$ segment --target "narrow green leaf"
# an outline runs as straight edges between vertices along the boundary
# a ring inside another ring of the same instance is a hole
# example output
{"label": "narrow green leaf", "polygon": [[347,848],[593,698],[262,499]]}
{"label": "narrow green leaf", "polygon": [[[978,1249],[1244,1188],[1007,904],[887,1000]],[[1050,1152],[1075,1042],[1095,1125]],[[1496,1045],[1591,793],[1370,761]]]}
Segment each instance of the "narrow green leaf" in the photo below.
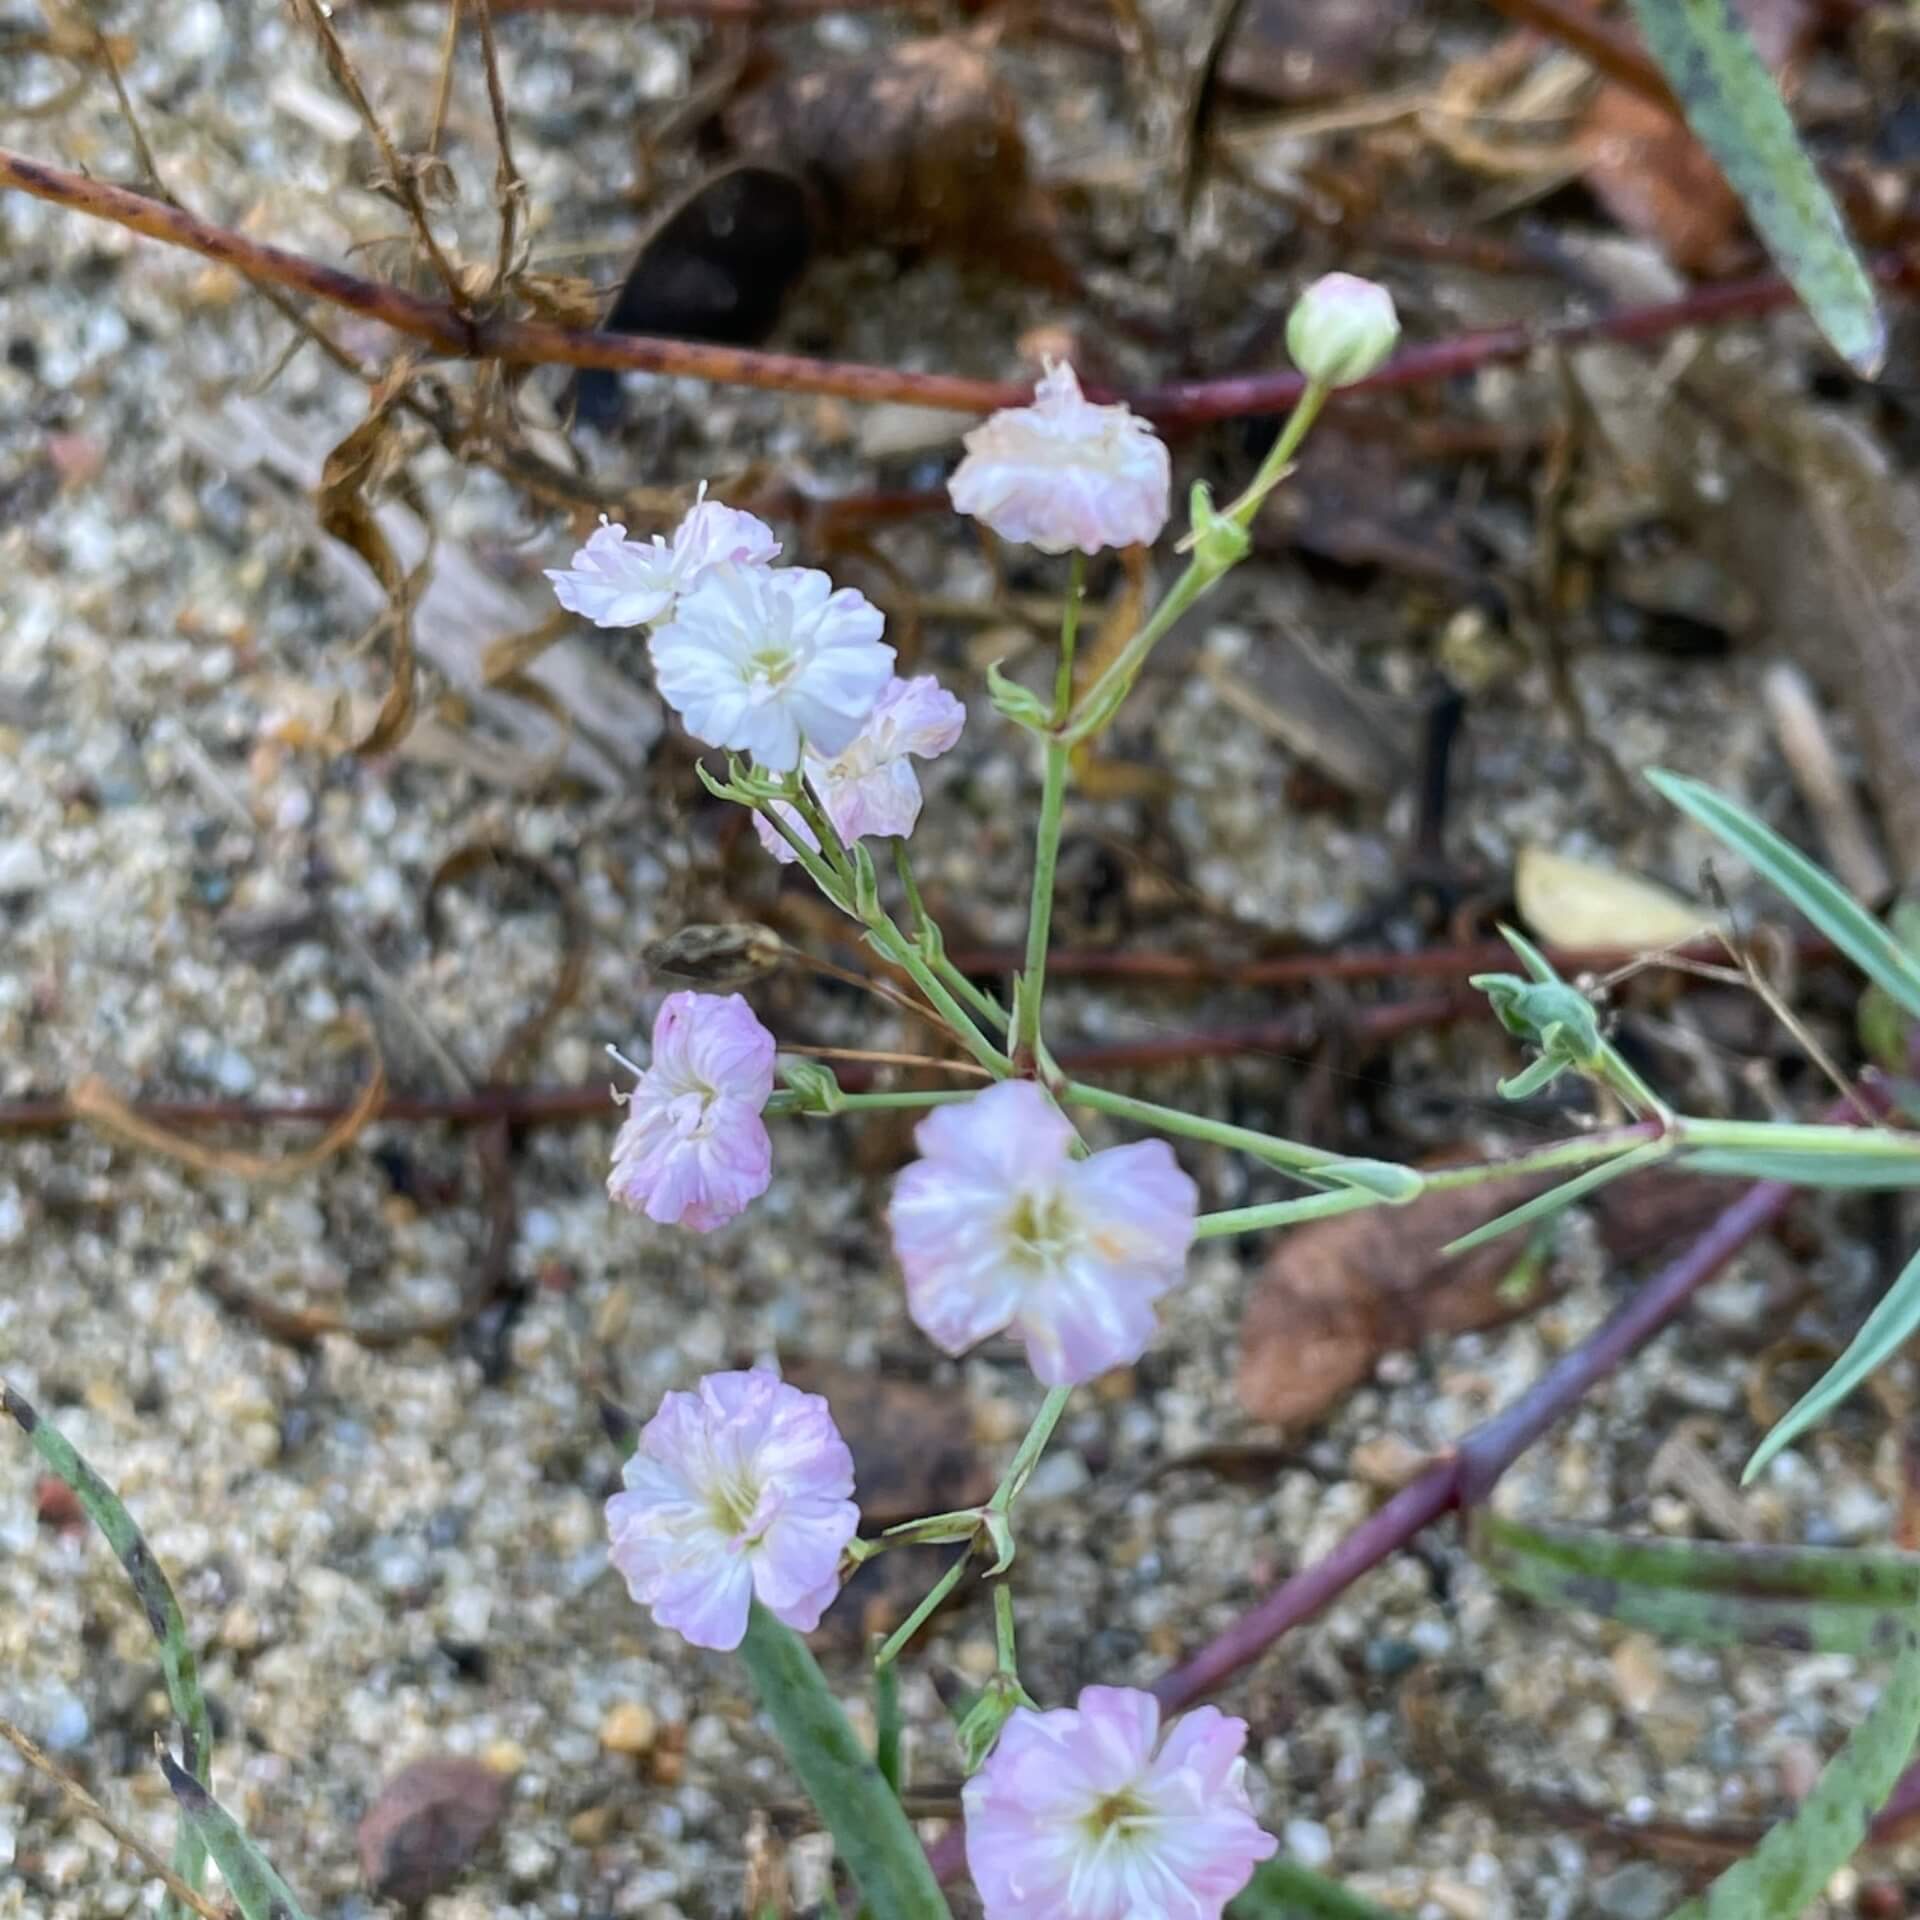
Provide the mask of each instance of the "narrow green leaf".
{"label": "narrow green leaf", "polygon": [[1722,170],[1765,245],[1834,349],[1861,375],[1872,379],[1885,363],[1886,335],[1871,283],[1837,209],[1798,137],[1778,88],[1727,0],[1631,0],[1650,50],[1678,97],[1689,126]]}
{"label": "narrow green leaf", "polygon": [[1871,1817],[1885,1801],[1910,1758],[1920,1726],[1920,1642],[1909,1617],[1898,1658],[1873,1708],[1822,1772],[1814,1789],[1789,1818],[1769,1830],[1754,1852],[1724,1871],[1700,1897],[1685,1902],[1669,1920],[1800,1920],[1865,1837]]}
{"label": "narrow green leaf", "polygon": [[1662,1139],[1643,1143],[1614,1160],[1597,1165],[1448,1243],[1440,1252],[1448,1257],[1463,1253],[1524,1226],[1554,1216],[1588,1194],[1632,1172],[1670,1156],[1671,1145]]}
{"label": "narrow green leaf", "polygon": [[836,1848],[876,1920],[950,1920],[950,1912],[917,1835],[874,1758],[860,1744],[807,1646],[755,1601],[740,1651],[793,1769],[833,1836]]}
{"label": "narrow green leaf", "polygon": [[162,1747],[159,1762],[186,1821],[219,1866],[228,1889],[245,1920],[308,1920],[297,1898],[242,1829],[198,1780],[178,1765]]}
{"label": "narrow green leaf", "polygon": [[1500,1584],[1546,1607],[1596,1613],[1671,1641],[1704,1646],[1754,1645],[1793,1650],[1883,1657],[1899,1649],[1909,1620],[1920,1605],[1920,1555],[1892,1551],[1775,1547],[1631,1536],[1578,1528],[1532,1525],[1481,1513],[1470,1533],[1475,1557]]}
{"label": "narrow green leaf", "polygon": [[1911,1158],[1896,1159],[1874,1154],[1849,1155],[1820,1152],[1733,1148],[1706,1148],[1684,1152],[1675,1166],[1697,1174],[1782,1181],[1801,1186],[1890,1192],[1920,1186],[1920,1150]]}
{"label": "narrow green leaf", "polygon": [[1263,1863],[1247,1886],[1225,1909],[1230,1920],[1393,1920],[1386,1910],[1344,1888],[1341,1884],[1281,1857]]}
{"label": "narrow green leaf", "polygon": [[[178,1722],[187,1771],[203,1784],[211,1782],[212,1728],[183,1616],[168,1579],[120,1499],[71,1444],[24,1399],[0,1381],[0,1406],[20,1427],[46,1466],[70,1489],[123,1565],[158,1645],[164,1684]],[[179,1877],[198,1891],[203,1884],[205,1852],[193,1823],[183,1820],[171,1862]],[[162,1914],[184,1920],[186,1909],[170,1894]]]}
{"label": "narrow green leaf", "polygon": [[1920,1325],[1920,1252],[1915,1253],[1835,1364],[1767,1434],[1744,1470],[1743,1483],[1749,1482],[1776,1453],[1848,1397],[1875,1370],[1896,1354]]}
{"label": "narrow green leaf", "polygon": [[1747,811],[1700,782],[1656,768],[1645,776],[1663,797],[1738,852],[1797,907],[1819,932],[1827,936],[1913,1017],[1920,1018],[1920,960],[1904,949],[1891,932],[1854,900],[1831,876]]}

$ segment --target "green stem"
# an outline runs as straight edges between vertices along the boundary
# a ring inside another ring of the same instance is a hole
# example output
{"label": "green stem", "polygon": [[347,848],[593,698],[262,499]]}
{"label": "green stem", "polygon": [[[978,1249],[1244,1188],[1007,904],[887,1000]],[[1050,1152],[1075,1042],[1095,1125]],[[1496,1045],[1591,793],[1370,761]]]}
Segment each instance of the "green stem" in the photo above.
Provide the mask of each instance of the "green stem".
{"label": "green stem", "polygon": [[1377,1196],[1359,1189],[1344,1189],[1291,1200],[1203,1214],[1196,1221],[1194,1239],[1199,1240],[1224,1237],[1335,1216],[1382,1203]]}
{"label": "green stem", "polygon": [[[1072,718],[1056,727],[1060,738],[1069,747],[1077,745],[1106,725],[1123,701],[1149,654],[1174,623],[1232,564],[1206,559],[1197,551],[1148,621],[1133,635],[1078,703]],[[1300,398],[1251,483],[1221,517],[1247,530],[1265,497],[1285,477],[1290,464],[1328,397],[1328,388],[1309,385]]]}
{"label": "green stem", "polygon": [[896,837],[893,842],[896,868],[912,914],[916,943],[920,945],[937,976],[995,1031],[1005,1034],[1010,1028],[1009,1015],[996,999],[982,990],[947,959],[938,928],[925,908],[904,840]]}
{"label": "green stem", "polygon": [[1920,1157],[1920,1133],[1896,1129],[1683,1118],[1675,1119],[1672,1130],[1684,1148],[1826,1155],[1906,1161]]}
{"label": "green stem", "polygon": [[1030,1478],[1064,1412],[1072,1392],[1070,1385],[1051,1388],[1042,1406],[988,1504],[989,1511],[1008,1513]]}
{"label": "green stem", "polygon": [[1041,805],[1037,827],[1024,968],[1018,1002],[1019,1027],[1015,1054],[1031,1060],[1040,1040],[1042,1003],[1071,748],[1059,735],[1071,708],[1073,667],[1085,572],[1085,557],[1077,550],[1071,555],[1069,584],[1062,621],[1059,660],[1051,722],[1054,731],[1047,736]]}
{"label": "green stem", "polygon": [[1269,1165],[1289,1170],[1304,1170],[1336,1163],[1347,1157],[1255,1130],[1214,1120],[1077,1081],[1068,1081],[1056,1090],[1060,1100],[1158,1129],[1238,1150]]}
{"label": "green stem", "polygon": [[[973,1086],[959,1089],[909,1090],[868,1093],[841,1094],[834,1113],[865,1111],[906,1110],[961,1103],[974,1097],[980,1088]],[[798,1096],[777,1090],[770,1098],[764,1112],[777,1116],[794,1113]]]}
{"label": "green stem", "polygon": [[876,1920],[950,1920],[950,1913],[918,1837],[878,1764],[861,1746],[805,1642],[755,1602],[740,1651],[795,1772],[831,1831],[835,1845]]}
{"label": "green stem", "polygon": [[878,951],[905,970],[975,1058],[997,1078],[1005,1078],[1012,1069],[1009,1057],[994,1046],[891,918],[882,911],[867,923],[869,938]]}
{"label": "green stem", "polygon": [[994,1586],[997,1671],[1018,1684],[1018,1672],[1015,1624],[1011,1588],[1004,1578]]}
{"label": "green stem", "polygon": [[949,1566],[939,1580],[883,1645],[875,1657],[875,1665],[883,1667],[893,1662],[952,1591],[964,1573],[972,1557],[970,1544]]}
{"label": "green stem", "polygon": [[1017,1050],[1030,1058],[1039,1042],[1048,944],[1071,749],[1059,736],[1048,736],[1038,825],[1024,968],[1018,1000],[1019,1027]]}
{"label": "green stem", "polygon": [[900,1797],[903,1785],[902,1758],[903,1720],[900,1703],[897,1667],[890,1663],[874,1670],[876,1736],[875,1757],[878,1768],[896,1798]]}

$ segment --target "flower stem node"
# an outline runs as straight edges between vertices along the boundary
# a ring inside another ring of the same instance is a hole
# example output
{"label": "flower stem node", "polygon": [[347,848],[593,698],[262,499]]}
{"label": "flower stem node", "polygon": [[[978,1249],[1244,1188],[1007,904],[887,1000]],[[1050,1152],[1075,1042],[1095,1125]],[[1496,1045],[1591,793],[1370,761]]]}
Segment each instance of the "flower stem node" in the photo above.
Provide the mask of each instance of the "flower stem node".
{"label": "flower stem node", "polygon": [[1037,735],[1046,735],[1052,724],[1051,705],[1029,689],[1005,675],[995,663],[986,669],[989,692],[996,710],[1009,721]]}
{"label": "flower stem node", "polygon": [[1190,493],[1190,532],[1182,545],[1191,551],[1194,562],[1205,574],[1209,583],[1227,573],[1245,557],[1250,547],[1250,537],[1245,526],[1232,517],[1221,513],[1214,507],[1210,490],[1204,482],[1195,482]]}
{"label": "flower stem node", "polygon": [[1499,1082],[1501,1096],[1511,1099],[1525,1098],[1547,1086],[1565,1070],[1588,1075],[1604,1074],[1607,1051],[1594,1007],[1578,990],[1562,982],[1533,982],[1512,974],[1474,975],[1469,983],[1487,995],[1495,1015],[1506,1029],[1539,1049],[1539,1057],[1518,1075]]}
{"label": "flower stem node", "polygon": [[1384,287],[1354,275],[1335,272],[1316,280],[1302,293],[1289,314],[1286,331],[1287,349],[1297,368],[1311,383],[1331,389],[1352,385],[1367,378],[1387,360],[1401,331],[1392,297]]}
{"label": "flower stem node", "polygon": [[845,1096],[832,1070],[821,1063],[798,1059],[784,1059],[779,1062],[780,1077],[794,1098],[789,1112],[829,1117],[844,1111]]}
{"label": "flower stem node", "polygon": [[964,1774],[970,1776],[977,1772],[995,1746],[1006,1723],[1018,1709],[1034,1710],[1037,1705],[1015,1676],[997,1672],[988,1679],[960,1719],[955,1732],[962,1752]]}
{"label": "flower stem node", "polygon": [[883,917],[879,896],[877,872],[871,852],[864,842],[855,842],[848,850],[853,882],[853,914],[863,925],[876,926]]}

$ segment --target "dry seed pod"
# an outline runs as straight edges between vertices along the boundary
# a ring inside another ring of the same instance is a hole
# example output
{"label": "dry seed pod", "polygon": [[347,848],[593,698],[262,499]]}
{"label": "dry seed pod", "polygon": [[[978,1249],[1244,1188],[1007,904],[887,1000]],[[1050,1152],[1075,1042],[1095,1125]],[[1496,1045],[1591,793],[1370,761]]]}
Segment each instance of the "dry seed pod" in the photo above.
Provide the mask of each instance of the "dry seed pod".
{"label": "dry seed pod", "polygon": [[759,923],[692,924],[649,944],[643,951],[644,962],[652,975],[708,989],[735,988],[764,977],[785,964],[786,945],[775,931]]}

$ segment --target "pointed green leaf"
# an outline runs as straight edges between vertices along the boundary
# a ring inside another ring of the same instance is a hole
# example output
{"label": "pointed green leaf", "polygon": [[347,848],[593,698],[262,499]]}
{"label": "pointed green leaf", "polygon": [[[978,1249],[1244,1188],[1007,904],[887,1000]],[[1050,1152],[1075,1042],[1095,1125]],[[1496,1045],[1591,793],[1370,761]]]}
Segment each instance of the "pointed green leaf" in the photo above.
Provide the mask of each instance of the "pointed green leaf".
{"label": "pointed green leaf", "polygon": [[229,1890],[245,1920],[308,1920],[295,1895],[240,1827],[199,1781],[178,1765],[162,1747],[159,1762],[184,1816],[220,1869]]}
{"label": "pointed green leaf", "polygon": [[1481,1511],[1470,1532],[1474,1557],[1502,1585],[1546,1607],[1595,1613],[1670,1641],[1703,1646],[1753,1645],[1800,1651],[1880,1656],[1896,1651],[1920,1601],[1920,1556],[1888,1549],[1852,1550],[1765,1546],[1624,1535],[1590,1529],[1523,1523]]}
{"label": "pointed green leaf", "polygon": [[1425,1180],[1417,1169],[1375,1159],[1355,1158],[1323,1162],[1310,1169],[1314,1177],[1368,1193],[1390,1204],[1406,1204],[1419,1197],[1425,1188]]}
{"label": "pointed green leaf", "polygon": [[1669,1920],[1800,1920],[1865,1838],[1871,1816],[1884,1803],[1907,1763],[1920,1730],[1920,1643],[1910,1619],[1901,1630],[1903,1647],[1873,1708],[1822,1772],[1813,1791],[1788,1818],[1771,1829],[1752,1853],[1722,1873],[1700,1897],[1685,1902]]}
{"label": "pointed green leaf", "polygon": [[1770,1458],[1848,1397],[1876,1369],[1894,1356],[1920,1326],[1920,1252],[1914,1254],[1843,1354],[1820,1380],[1767,1434],[1744,1470],[1743,1483],[1750,1482]]}
{"label": "pointed green leaf", "polygon": [[[17,1423],[48,1468],[68,1487],[121,1562],[156,1640],[167,1694],[180,1725],[181,1744],[188,1772],[205,1784],[211,1777],[212,1729],[182,1611],[168,1579],[123,1503],[72,1444],[26,1400],[0,1381],[0,1408]],[[197,1832],[190,1822],[182,1821],[172,1860],[175,1873],[197,1891],[203,1884],[205,1855]],[[170,1894],[162,1909],[168,1920],[184,1920],[185,1908]]]}
{"label": "pointed green leaf", "polygon": [[1667,1140],[1648,1141],[1611,1161],[1600,1164],[1501,1215],[1442,1247],[1442,1254],[1449,1257],[1463,1253],[1517,1229],[1557,1214],[1594,1190],[1670,1155],[1671,1145]]}
{"label": "pointed green leaf", "polygon": [[1867,1152],[1857,1155],[1758,1148],[1704,1148],[1683,1153],[1675,1165],[1698,1174],[1787,1182],[1793,1185],[1887,1192],[1920,1186],[1920,1150],[1913,1157],[1892,1158]]}
{"label": "pointed green leaf", "polygon": [[1352,1892],[1339,1883],[1280,1856],[1259,1866],[1246,1888],[1227,1907],[1228,1920],[1393,1920],[1386,1910]]}
{"label": "pointed green leaf", "polygon": [[1747,811],[1700,782],[1656,768],[1645,777],[1670,802],[1739,853],[1795,905],[1808,921],[1846,954],[1913,1017],[1920,1018],[1920,961],[1826,872]]}
{"label": "pointed green leaf", "polygon": [[1840,214],[1803,147],[1773,79],[1727,0],[1631,0],[1650,50],[1680,102],[1689,126],[1722,170],[1768,250],[1833,348],[1863,377],[1874,378],[1884,362],[1887,338],[1872,286]]}

